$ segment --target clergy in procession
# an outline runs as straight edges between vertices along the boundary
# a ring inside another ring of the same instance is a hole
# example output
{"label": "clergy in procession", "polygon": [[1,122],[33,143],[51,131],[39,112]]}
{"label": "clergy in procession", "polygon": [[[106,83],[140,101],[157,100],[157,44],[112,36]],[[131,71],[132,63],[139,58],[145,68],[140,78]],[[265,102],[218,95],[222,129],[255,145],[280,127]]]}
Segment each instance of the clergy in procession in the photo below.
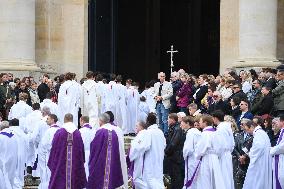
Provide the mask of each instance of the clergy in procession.
{"label": "clergy in procession", "polygon": [[194,119],[189,116],[185,116],[187,117],[183,117],[181,123],[181,127],[186,134],[186,139],[184,143],[183,152],[183,156],[185,163],[185,174],[184,185],[184,189],[190,188],[191,189],[196,189],[196,180],[193,180],[195,169],[197,166],[199,162],[195,154],[196,148],[200,138],[201,134],[200,130],[199,129],[194,127]]}
{"label": "clergy in procession", "polygon": [[198,165],[195,167],[193,175],[190,180],[196,179],[196,189],[226,189],[223,179],[221,171],[221,167],[220,162],[218,157],[220,154],[219,144],[215,142],[216,136],[215,132],[216,130],[213,126],[213,118],[208,115],[202,115],[199,124],[203,131],[202,133],[196,149],[196,156],[199,161]]}
{"label": "clergy in procession", "polygon": [[277,142],[276,146],[275,146],[270,149],[270,153],[273,157],[273,162],[272,166],[273,172],[273,189],[284,189],[284,135],[284,116],[282,115],[281,115],[277,126],[280,130],[280,134],[278,139]]}
{"label": "clergy in procession", "polygon": [[8,117],[8,120],[11,120],[15,118],[19,119],[25,117],[30,113],[32,112],[32,107],[30,106],[26,103],[28,98],[28,94],[26,93],[20,93],[19,96],[19,102],[18,102],[11,107]]}
{"label": "clergy in procession", "polygon": [[145,180],[143,180],[143,172],[144,156],[143,152],[139,147],[141,142],[145,136],[146,131],[147,127],[146,123],[142,121],[138,121],[136,125],[136,132],[137,134],[135,138],[131,141],[131,145],[129,153],[129,158],[131,162],[130,173],[130,175],[132,178],[133,183],[135,188],[138,189],[148,189],[147,184]]}
{"label": "clergy in procession", "polygon": [[65,74],[65,81],[60,87],[59,93],[58,96],[58,101],[59,117],[59,121],[62,122],[64,121],[64,117],[67,113],[71,113],[73,116],[73,123],[76,125],[78,125],[78,114],[80,102],[81,89],[78,86],[76,82],[72,80],[73,78],[73,74],[69,72]]}
{"label": "clergy in procession", "polygon": [[87,80],[82,84],[82,90],[80,104],[81,102],[81,112],[83,116],[88,116],[90,120],[90,124],[93,126],[97,126],[98,124],[97,125],[98,119],[97,121],[98,115],[98,103],[97,88],[97,84],[94,80],[94,74],[92,71],[88,71],[86,74],[86,76]]}
{"label": "clergy in procession", "polygon": [[52,96],[52,94],[53,93],[49,92],[46,94],[46,98],[40,103],[40,107],[42,108],[46,106],[47,107],[49,107],[51,114],[55,114],[57,117],[59,114],[58,105],[51,100]]}
{"label": "clergy in procession", "polygon": [[217,125],[217,131],[215,132],[216,136],[216,142],[219,142],[221,152],[219,157],[221,166],[221,171],[224,182],[226,189],[234,189],[233,169],[232,160],[232,154],[235,145],[233,133],[231,127],[231,123],[227,122],[224,122],[224,113],[220,110],[216,110],[211,114],[213,118],[213,120],[215,125]]}
{"label": "clergy in procession", "polygon": [[107,84],[105,85],[104,90],[104,101],[105,111],[110,111],[116,116],[117,113],[116,112],[117,105],[119,101],[116,88],[116,81],[115,83],[116,76],[115,74],[111,74],[110,77],[111,81]]}
{"label": "clergy in procession", "polygon": [[86,187],[86,178],[84,166],[85,157],[84,154],[84,146],[82,138],[80,133],[76,126],[73,122],[73,115],[69,113],[64,116],[64,123],[61,129],[57,130],[52,141],[52,145],[48,162],[48,166],[51,172],[51,175],[48,188],[51,189],[61,189],[65,188],[70,189],[81,189]]}
{"label": "clergy in procession", "polygon": [[1,150],[0,157],[0,189],[12,189],[12,186],[16,188],[14,184],[14,179],[17,175],[16,176],[18,157],[18,153],[17,136],[13,133],[11,131],[3,130],[0,127],[0,152]]}
{"label": "clergy in procession", "polygon": [[28,138],[26,135],[19,126],[19,120],[15,118],[10,121],[10,127],[6,129],[2,130],[5,132],[11,134],[16,138],[17,148],[16,150],[15,148],[15,154],[17,154],[17,166],[15,172],[14,179],[12,184],[12,188],[15,189],[22,189],[24,185],[24,179],[25,165],[27,161],[28,142]]}
{"label": "clergy in procession", "polygon": [[127,105],[128,119],[127,123],[127,127],[124,131],[123,129],[124,134],[136,133],[135,132],[135,124],[137,123],[138,119],[138,109],[140,98],[139,92],[138,91],[134,86],[130,86],[127,90],[127,99],[126,101]]}
{"label": "clergy in procession", "polygon": [[98,104],[98,115],[99,115],[106,111],[105,104],[105,95],[106,85],[102,82],[103,78],[102,74],[98,74],[96,77],[97,86],[97,90]]}
{"label": "clergy in procession", "polygon": [[86,178],[88,178],[89,174],[88,165],[90,153],[90,144],[94,137],[96,132],[96,129],[92,127],[89,123],[89,117],[87,116],[82,116],[80,119],[80,124],[81,128],[79,130],[81,134],[82,139],[84,144],[85,158],[85,168]]}
{"label": "clergy in procession", "polygon": [[128,180],[126,162],[124,147],[123,135],[121,129],[117,127],[110,124],[110,119],[109,114],[105,113],[99,116],[99,123],[100,127],[97,131],[95,136],[91,143],[90,149],[89,168],[89,175],[88,180],[87,189],[114,189],[120,187],[128,188]]}
{"label": "clergy in procession", "polygon": [[[147,125],[147,129],[143,135],[140,139],[135,145],[131,146],[131,153],[130,157],[135,157],[136,160],[139,156],[144,159],[141,163],[143,175],[142,176],[142,180],[146,185],[148,189],[164,189],[163,176],[163,170],[164,150],[166,146],[166,140],[163,133],[159,128],[157,124],[157,118],[155,113],[149,113],[146,124]],[[135,172],[135,166],[134,169]]]}
{"label": "clergy in procession", "polygon": [[47,189],[48,187],[49,182],[51,174],[50,170],[47,165],[54,135],[60,127],[56,124],[58,120],[57,116],[55,114],[51,114],[49,115],[48,116],[46,122],[49,127],[45,133],[44,134],[39,145],[38,150],[38,166],[40,177],[41,182],[39,186],[39,189]]}
{"label": "clergy in procession", "polygon": [[116,105],[116,109],[117,111],[115,116],[116,120],[116,124],[121,128],[122,128],[123,131],[126,130],[128,124],[128,120],[127,119],[129,114],[127,114],[126,98],[127,94],[127,90],[126,86],[122,85],[122,76],[120,75],[119,74],[116,78],[116,87],[118,98],[118,102]]}
{"label": "clergy in procession", "polygon": [[250,157],[250,161],[243,187],[243,189],[272,189],[272,159],[270,153],[270,148],[271,146],[269,138],[266,132],[260,126],[253,122],[251,123],[253,124],[247,124],[245,127],[246,132],[253,135],[253,143],[248,155]]}

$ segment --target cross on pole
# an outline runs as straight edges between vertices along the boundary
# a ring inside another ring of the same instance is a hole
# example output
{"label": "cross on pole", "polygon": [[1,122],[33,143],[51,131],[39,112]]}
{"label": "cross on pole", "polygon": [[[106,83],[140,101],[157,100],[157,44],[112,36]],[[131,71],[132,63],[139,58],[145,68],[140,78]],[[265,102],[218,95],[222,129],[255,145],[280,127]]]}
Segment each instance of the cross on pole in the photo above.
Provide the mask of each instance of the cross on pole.
{"label": "cross on pole", "polygon": [[173,50],[173,45],[171,45],[171,50],[166,52],[171,54],[171,58],[170,56],[171,60],[171,65],[170,63],[171,70],[171,74],[172,72],[172,70],[174,66],[173,59],[174,52],[175,53],[179,52],[177,50]]}

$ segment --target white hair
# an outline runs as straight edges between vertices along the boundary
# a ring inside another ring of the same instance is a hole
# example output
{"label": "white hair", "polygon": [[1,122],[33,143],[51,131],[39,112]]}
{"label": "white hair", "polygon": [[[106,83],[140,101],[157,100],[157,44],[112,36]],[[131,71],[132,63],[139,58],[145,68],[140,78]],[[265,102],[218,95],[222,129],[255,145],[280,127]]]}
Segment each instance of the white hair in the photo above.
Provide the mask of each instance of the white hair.
{"label": "white hair", "polygon": [[186,116],[187,115],[183,112],[179,112],[178,111],[177,116],[182,118]]}

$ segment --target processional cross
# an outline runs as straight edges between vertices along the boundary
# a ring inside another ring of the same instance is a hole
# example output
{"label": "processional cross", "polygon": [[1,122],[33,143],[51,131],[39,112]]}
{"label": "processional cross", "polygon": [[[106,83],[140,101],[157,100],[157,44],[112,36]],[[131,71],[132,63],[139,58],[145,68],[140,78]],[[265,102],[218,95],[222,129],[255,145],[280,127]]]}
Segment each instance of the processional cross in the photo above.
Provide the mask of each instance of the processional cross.
{"label": "processional cross", "polygon": [[170,56],[171,60],[171,65],[170,63],[171,70],[171,74],[172,72],[172,70],[174,66],[173,57],[174,53],[175,53],[179,52],[177,50],[173,50],[173,45],[171,45],[171,50],[166,52],[171,54],[171,58]]}

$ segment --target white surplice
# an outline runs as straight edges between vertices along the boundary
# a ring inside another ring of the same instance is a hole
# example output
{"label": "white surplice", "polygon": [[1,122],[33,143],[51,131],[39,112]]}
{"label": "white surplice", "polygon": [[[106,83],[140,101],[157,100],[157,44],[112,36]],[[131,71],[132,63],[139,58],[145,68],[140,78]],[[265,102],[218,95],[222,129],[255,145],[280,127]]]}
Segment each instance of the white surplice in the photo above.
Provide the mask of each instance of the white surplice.
{"label": "white surplice", "polygon": [[58,102],[59,116],[59,120],[62,124],[64,121],[64,117],[67,113],[71,113],[73,116],[73,123],[76,125],[78,125],[78,114],[80,102],[81,89],[75,81],[67,80],[60,86],[60,89],[58,95]]}
{"label": "white surplice", "polygon": [[84,163],[85,168],[86,178],[90,177],[89,176],[89,170],[88,166],[90,153],[90,144],[94,138],[94,137],[96,133],[96,129],[94,128],[92,128],[86,127],[86,123],[84,126],[83,124],[83,127],[79,129],[84,144],[85,158],[85,165]]}
{"label": "white surplice", "polygon": [[[1,150],[0,157],[0,184],[0,189],[12,189],[12,184],[14,183],[14,179],[16,175],[17,166],[18,158],[18,148],[17,141],[16,137],[12,134],[14,136],[9,137],[2,134],[0,134],[0,152]],[[2,132],[6,132],[4,131],[0,131],[0,133]]]}
{"label": "white surplice", "polygon": [[97,83],[93,80],[91,79],[87,79],[82,85],[82,90],[80,102],[81,102],[81,112],[83,116],[89,116],[90,120],[90,124],[93,126],[98,125],[98,104],[97,85],[96,87]]}
{"label": "white surplice", "polygon": [[234,148],[235,145],[233,133],[231,127],[231,123],[227,122],[222,122],[217,126],[217,130],[215,133],[217,138],[216,143],[219,142],[219,144],[221,151],[219,158],[220,159],[221,169],[222,175],[226,189],[234,189],[233,171],[232,158],[232,152]]}
{"label": "white surplice", "polygon": [[[149,126],[147,130],[143,133],[143,137],[140,137],[139,141],[132,146],[131,147],[131,156],[129,156],[133,159],[129,159],[132,161],[137,158],[143,158],[144,160],[144,165],[142,181],[146,183],[147,189],[164,189],[163,178],[163,166],[164,154],[164,150],[166,146],[166,141],[163,133],[159,128],[157,124],[156,124]],[[135,171],[135,166],[134,169]]]}
{"label": "white surplice", "polygon": [[135,133],[135,126],[138,120],[138,105],[139,107],[140,96],[138,90],[133,87],[135,86],[132,86],[127,89],[127,114],[128,118],[127,125],[127,129],[126,127],[124,131],[123,129],[124,134]]}
{"label": "white surplice", "polygon": [[210,126],[204,128],[199,141],[197,145],[196,152],[196,158],[200,160],[202,158],[198,172],[195,179],[196,179],[196,188],[199,189],[226,189],[222,176],[220,162],[218,156],[220,153],[220,146],[218,146],[218,143],[215,143],[215,139],[216,135],[215,131],[210,131],[207,129],[214,129]]}
{"label": "white surplice", "polygon": [[51,125],[50,128],[47,129],[42,138],[38,148],[38,167],[41,180],[41,182],[39,186],[39,189],[47,189],[48,187],[51,174],[50,170],[47,165],[51,148],[53,139],[56,132],[60,127],[56,125]]}
{"label": "white surplice", "polygon": [[[281,187],[284,188],[284,134],[283,136],[284,129],[281,129],[281,131],[279,137],[282,135],[282,139],[281,141],[278,137],[277,145],[273,147],[270,149],[270,153],[272,156],[279,155],[278,168],[278,180]],[[273,188],[277,189],[276,188],[276,182],[275,165],[275,158],[273,158],[273,162],[272,166],[273,172]]]}
{"label": "white surplice", "polygon": [[146,121],[146,119],[149,113],[150,113],[150,109],[148,104],[145,102],[140,101],[138,108],[138,119],[136,120],[141,121],[147,122]]}
{"label": "white surplice", "polygon": [[[184,143],[183,151],[183,155],[185,162],[185,179],[184,184],[186,184],[188,180],[190,180],[193,176],[195,170],[198,164],[199,160],[197,159],[195,154],[196,148],[201,136],[201,132],[196,128],[192,128],[188,130],[186,135],[186,139]],[[194,189],[196,188],[196,184],[194,180],[192,184],[190,187],[187,188]]]}
{"label": "white surplice", "polygon": [[[105,107],[105,111],[110,111],[112,112],[115,117],[117,113],[116,112],[117,104],[119,100],[118,98],[116,86],[117,85],[114,81],[110,81],[105,87],[105,101],[104,103]],[[116,120],[116,116],[114,119]],[[116,124],[116,121],[115,122]]]}
{"label": "white surplice", "polygon": [[111,125],[112,124],[108,124],[110,123],[104,125],[97,129],[107,129],[111,131],[114,130],[117,135],[119,144],[119,146],[120,160],[122,173],[124,185],[122,185],[126,188],[128,188],[128,178],[127,169],[125,153],[124,144],[124,138],[122,130],[119,127]]}
{"label": "white surplice", "polygon": [[97,86],[98,104],[98,115],[100,115],[106,111],[105,102],[106,104],[105,100],[106,102],[105,97],[106,99],[105,95],[105,92],[107,87],[108,86],[101,81],[98,81]]}
{"label": "white surplice", "polygon": [[116,104],[116,108],[115,123],[124,131],[127,126],[128,122],[127,115],[127,109],[126,102],[127,90],[126,86],[123,85],[119,83],[117,84],[116,85],[116,93],[118,97],[118,103]]}
{"label": "white surplice", "polygon": [[250,161],[243,187],[243,189],[272,189],[272,159],[270,154],[270,150],[271,144],[268,136],[264,130],[259,126],[258,126],[254,129],[253,136],[253,143],[249,153]]}
{"label": "white surplice", "polygon": [[56,116],[60,116],[59,115],[58,105],[55,103],[51,101],[53,100],[49,99],[44,99],[43,102],[40,103],[41,110],[43,107],[48,107],[50,110],[51,114],[55,114]]}
{"label": "white surplice", "polygon": [[11,108],[8,116],[8,120],[11,120],[15,118],[19,119],[25,117],[30,113],[33,111],[31,106],[30,106],[25,102],[21,100],[20,101],[13,105]]}
{"label": "white surplice", "polygon": [[151,87],[151,88],[144,90],[141,94],[142,97],[143,95],[146,99],[146,103],[148,104],[150,111],[151,112],[155,113],[156,111],[156,103],[155,98],[154,100],[155,94],[154,87]]}

